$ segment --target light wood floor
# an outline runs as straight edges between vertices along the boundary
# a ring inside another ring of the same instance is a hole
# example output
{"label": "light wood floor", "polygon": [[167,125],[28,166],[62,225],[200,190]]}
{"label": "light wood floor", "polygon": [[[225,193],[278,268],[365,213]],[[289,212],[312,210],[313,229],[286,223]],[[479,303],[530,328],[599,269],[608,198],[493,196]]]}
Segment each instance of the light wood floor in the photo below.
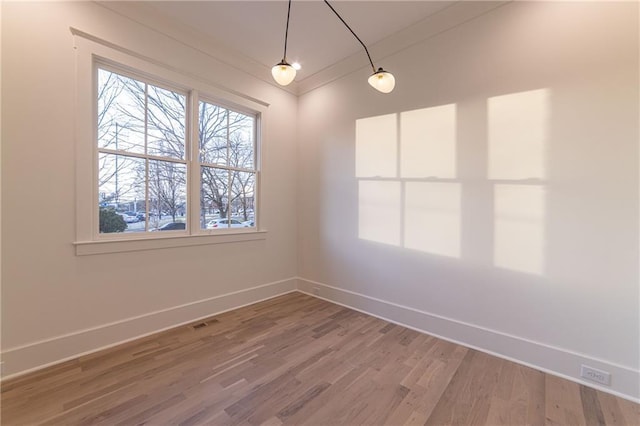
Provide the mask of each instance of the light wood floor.
{"label": "light wood floor", "polygon": [[544,425],[615,425],[640,423],[640,410],[637,404],[510,362],[447,342],[299,293],[293,293],[213,317],[204,323],[181,327],[2,383],[2,425],[46,424],[50,425],[101,424],[108,425],[163,424],[320,425],[398,425],[409,424]]}

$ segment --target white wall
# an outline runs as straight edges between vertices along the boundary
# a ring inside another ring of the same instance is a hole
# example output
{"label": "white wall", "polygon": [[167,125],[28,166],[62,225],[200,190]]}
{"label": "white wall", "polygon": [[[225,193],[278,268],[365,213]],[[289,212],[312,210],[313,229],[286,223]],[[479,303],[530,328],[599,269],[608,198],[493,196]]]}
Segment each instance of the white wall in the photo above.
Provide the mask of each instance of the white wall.
{"label": "white wall", "polygon": [[[99,5],[87,2],[3,3],[2,18],[2,209],[2,343],[4,374],[8,375],[156,330],[294,289],[296,272],[295,137],[296,97],[228,66],[206,54],[200,40],[187,40],[185,44],[144,27]],[[269,103],[266,138],[263,142],[262,226],[269,231],[265,240],[79,257],[74,253],[75,230],[74,119],[75,57],[70,26],[220,85]],[[186,45],[198,45],[199,51]]]}
{"label": "white wall", "polygon": [[395,74],[398,86],[390,96],[377,93],[366,84],[367,68],[304,95],[299,99],[299,287],[306,291],[318,290],[321,296],[454,340],[578,380],[581,362],[613,373],[611,386],[602,388],[639,399],[639,376],[638,121],[638,5],[634,3],[576,2],[515,2],[377,62]]}
{"label": "white wall", "polygon": [[[366,83],[366,68],[302,96],[297,103],[295,97],[205,55],[200,40],[176,41],[93,3],[2,3],[2,352],[5,376],[292,289],[297,272],[299,288],[311,292],[317,286],[321,296],[430,332],[577,379],[580,362],[613,372],[611,391],[638,399],[639,320],[638,179],[638,4],[629,3],[512,3],[379,62],[397,75],[398,85],[391,95],[376,94]],[[263,160],[263,225],[270,232],[264,241],[75,257],[74,67],[71,26],[271,104]],[[399,128],[383,139],[384,120],[358,121],[360,137],[379,124],[382,131],[356,141],[356,121],[387,114]],[[399,151],[413,155],[387,164]],[[413,116],[418,131],[407,127]]]}

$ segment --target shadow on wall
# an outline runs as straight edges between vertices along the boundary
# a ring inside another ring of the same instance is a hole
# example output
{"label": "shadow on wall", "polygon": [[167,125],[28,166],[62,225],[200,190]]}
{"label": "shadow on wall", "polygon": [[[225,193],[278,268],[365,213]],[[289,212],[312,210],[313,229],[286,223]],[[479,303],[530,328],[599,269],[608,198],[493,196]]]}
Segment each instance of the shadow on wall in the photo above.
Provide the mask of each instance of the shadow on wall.
{"label": "shadow on wall", "polygon": [[[460,115],[456,103],[356,120],[356,158],[355,173],[358,180],[358,238],[452,258],[476,258],[497,267],[542,276],[545,269],[545,233],[546,165],[550,110],[550,89],[533,90],[492,97],[472,106],[473,110]],[[463,119],[482,117],[484,134],[474,135],[474,146],[461,146],[458,129],[468,127]],[[482,235],[486,237],[463,239],[464,233]],[[485,231],[478,233],[474,229],[479,227]]]}

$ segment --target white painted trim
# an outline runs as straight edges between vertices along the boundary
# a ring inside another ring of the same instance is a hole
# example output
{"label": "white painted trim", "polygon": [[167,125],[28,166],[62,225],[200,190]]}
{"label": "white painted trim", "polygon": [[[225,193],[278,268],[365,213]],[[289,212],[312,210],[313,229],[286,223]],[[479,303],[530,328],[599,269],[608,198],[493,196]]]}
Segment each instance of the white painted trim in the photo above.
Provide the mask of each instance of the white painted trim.
{"label": "white painted trim", "polygon": [[[164,35],[188,48],[199,52],[217,61],[280,89],[299,96],[354,72],[363,72],[363,79],[369,76],[370,70],[361,50],[333,64],[329,64],[323,69],[302,79],[298,79],[288,86],[278,86],[271,77],[270,67],[229,48],[219,41],[201,32],[169,18],[143,3],[131,2],[100,2],[100,6],[157,33]],[[425,41],[443,32],[464,24],[501,6],[511,2],[498,0],[496,1],[470,1],[458,2],[427,17],[375,43],[367,46],[376,64],[393,72],[393,63],[385,60],[393,55],[411,46]]]}
{"label": "white painted trim", "polygon": [[[163,71],[153,73],[157,76],[162,76],[163,73],[171,73],[179,77],[169,78],[168,81],[179,84],[184,84],[185,80],[190,88],[196,88],[204,93],[212,94],[216,100],[219,96],[229,102],[234,102],[241,106],[246,106],[253,110],[259,111],[269,106],[268,102],[258,99],[208,78],[204,78],[194,73],[183,69],[175,65],[158,60],[120,45],[116,44],[74,27],[70,27],[69,29],[73,36],[81,38],[95,45],[93,54],[100,50],[106,52],[105,57],[120,55],[125,58],[128,57],[132,60],[140,61],[144,65],[138,68],[143,72],[147,71],[146,68],[155,67]],[[126,61],[121,62],[128,66]],[[233,97],[239,100],[230,99]],[[204,90],[199,87],[204,86]]]}
{"label": "white painted trim", "polygon": [[136,239],[107,240],[74,242],[77,256],[124,252],[181,247],[215,244],[240,242],[261,240],[265,240],[267,236],[267,231],[245,231],[229,232],[223,230],[218,234],[205,234],[183,235],[168,236],[149,238],[146,234]]}
{"label": "white painted trim", "polygon": [[7,349],[2,352],[3,372],[2,381],[57,364],[170,329],[285,294],[296,291],[296,278],[286,279],[179,305],[85,329]]}
{"label": "white painted trim", "polygon": [[134,23],[183,45],[186,48],[204,55],[217,62],[244,73],[281,90],[296,95],[297,81],[287,86],[279,86],[273,79],[271,75],[271,67],[267,66],[228,47],[225,43],[214,39],[210,36],[202,32],[166,16],[142,2],[99,2],[98,5]]}
{"label": "white painted trim", "polygon": [[[583,354],[423,311],[303,278],[291,278],[188,303],[27,344],[10,348],[2,352],[3,380],[10,379],[73,359],[232,310],[296,291],[334,303],[393,323],[520,364],[639,403],[640,399],[640,371]],[[586,364],[610,372],[612,376],[612,384],[609,388],[579,378],[580,364]],[[318,287],[321,294],[314,294],[313,287]]]}
{"label": "white painted trim", "polygon": [[[505,359],[578,383],[636,402],[640,402],[640,371],[627,366],[592,357],[588,355],[509,334],[402,305],[310,280],[298,277],[297,291],[377,317],[396,324]],[[611,386],[602,386],[580,378],[580,364],[585,364],[610,372],[612,379]],[[319,294],[314,293],[314,287],[319,288]]]}
{"label": "white painted trim", "polygon": [[[510,1],[498,1],[461,1],[443,9],[369,46],[369,50],[376,66],[380,66],[394,73],[393,56],[417,44],[422,43],[447,31],[454,29],[511,2]],[[368,64],[363,59],[361,50],[297,82],[296,93],[300,96],[352,73],[361,72],[364,81],[370,74],[371,70]]]}

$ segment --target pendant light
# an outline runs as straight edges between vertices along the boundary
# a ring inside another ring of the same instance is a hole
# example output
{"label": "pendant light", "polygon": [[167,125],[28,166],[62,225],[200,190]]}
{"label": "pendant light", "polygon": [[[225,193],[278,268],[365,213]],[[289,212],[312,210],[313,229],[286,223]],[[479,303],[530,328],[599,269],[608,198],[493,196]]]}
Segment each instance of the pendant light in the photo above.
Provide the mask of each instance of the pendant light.
{"label": "pendant light", "polygon": [[383,93],[390,93],[394,89],[395,85],[395,80],[394,75],[380,68],[374,73],[368,79],[369,84],[377,90]]}
{"label": "pendant light", "polygon": [[370,85],[377,90],[383,93],[389,93],[395,88],[395,79],[393,75],[382,68],[376,69],[366,46],[362,41],[332,6],[327,0],[323,1],[334,13],[360,43],[363,47],[366,53],[374,73],[367,79]]}
{"label": "pendant light", "polygon": [[[338,13],[327,0],[324,0],[324,2],[348,29],[363,47],[366,53],[372,68],[373,74],[368,79],[369,84],[377,90],[383,93],[389,93],[395,88],[395,79],[393,75],[382,68],[376,69],[366,46],[346,22]],[[288,5],[287,20],[286,24],[284,50],[283,59],[272,68],[272,76],[277,83],[283,86],[290,84],[295,79],[296,73],[296,69],[286,61],[286,55],[290,14],[291,4],[291,0],[289,0]]]}
{"label": "pendant light", "polygon": [[291,0],[289,0],[288,5],[287,20],[286,25],[285,38],[283,59],[277,64],[272,67],[272,75],[275,81],[282,86],[286,86],[292,82],[295,78],[296,74],[296,69],[292,65],[287,62],[286,57],[287,44],[289,23],[291,4]]}

